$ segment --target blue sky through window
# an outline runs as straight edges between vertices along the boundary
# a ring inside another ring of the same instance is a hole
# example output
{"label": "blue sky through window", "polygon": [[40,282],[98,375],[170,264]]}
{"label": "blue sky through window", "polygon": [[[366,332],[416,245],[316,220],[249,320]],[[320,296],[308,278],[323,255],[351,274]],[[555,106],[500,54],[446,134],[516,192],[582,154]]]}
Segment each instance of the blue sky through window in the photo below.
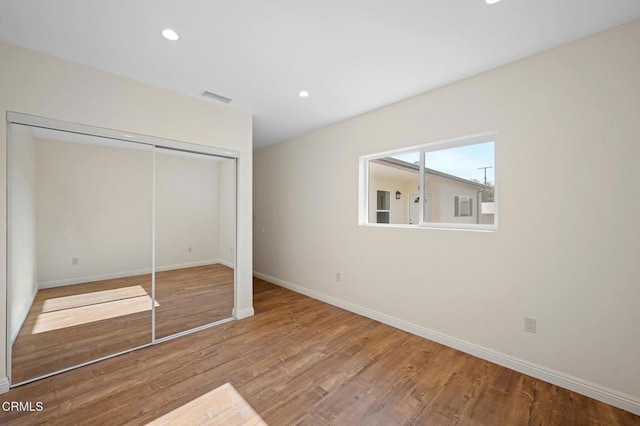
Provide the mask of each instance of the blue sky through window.
{"label": "blue sky through window", "polygon": [[[484,171],[479,167],[493,166],[487,170],[487,182],[495,182],[495,157],[494,153],[495,147],[495,142],[488,142],[483,143],[470,145],[427,152],[425,166],[429,168],[466,179],[475,179],[481,182],[484,182]],[[390,156],[393,158],[413,164],[419,164],[419,152],[412,152]]]}
{"label": "blue sky through window", "polygon": [[[426,155],[425,166],[429,168],[466,179],[476,179],[482,183],[484,180],[484,171],[480,167],[494,166],[495,160],[494,150],[495,142],[487,142],[478,144],[427,152]],[[495,168],[487,169],[487,182],[495,182],[494,176]]]}

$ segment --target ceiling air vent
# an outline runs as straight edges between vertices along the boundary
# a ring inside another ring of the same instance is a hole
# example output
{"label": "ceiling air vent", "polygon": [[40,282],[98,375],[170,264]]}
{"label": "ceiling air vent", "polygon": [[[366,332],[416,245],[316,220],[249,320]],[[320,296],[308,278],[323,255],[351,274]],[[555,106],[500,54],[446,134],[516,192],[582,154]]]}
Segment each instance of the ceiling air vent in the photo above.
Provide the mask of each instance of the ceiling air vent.
{"label": "ceiling air vent", "polygon": [[232,99],[209,91],[204,91],[201,95],[224,103],[229,103],[233,100]]}

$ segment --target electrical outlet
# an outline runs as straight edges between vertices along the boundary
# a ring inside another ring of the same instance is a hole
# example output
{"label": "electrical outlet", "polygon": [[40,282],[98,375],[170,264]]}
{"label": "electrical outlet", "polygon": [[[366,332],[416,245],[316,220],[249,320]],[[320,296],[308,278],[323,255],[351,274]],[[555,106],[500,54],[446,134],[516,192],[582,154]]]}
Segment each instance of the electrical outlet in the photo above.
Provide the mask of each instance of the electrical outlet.
{"label": "electrical outlet", "polygon": [[78,259],[79,258],[75,257],[71,259],[71,264],[73,265],[77,265],[78,263]]}
{"label": "electrical outlet", "polygon": [[192,251],[192,247],[188,247],[188,253],[191,253]]}
{"label": "electrical outlet", "polygon": [[338,271],[336,274],[336,281],[339,282],[341,281],[341,275]]}
{"label": "electrical outlet", "polygon": [[536,333],[536,319],[525,317],[524,322],[524,331],[527,332],[534,334]]}

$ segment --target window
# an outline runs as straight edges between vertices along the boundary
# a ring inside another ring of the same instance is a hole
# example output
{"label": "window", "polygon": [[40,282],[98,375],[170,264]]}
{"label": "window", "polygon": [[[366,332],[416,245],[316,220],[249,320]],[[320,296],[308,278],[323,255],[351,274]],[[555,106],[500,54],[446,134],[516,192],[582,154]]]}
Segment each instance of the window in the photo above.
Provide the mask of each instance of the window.
{"label": "window", "polygon": [[376,223],[389,223],[390,215],[390,191],[383,191],[377,190],[377,202],[376,219]]}
{"label": "window", "polygon": [[473,202],[473,198],[465,196],[460,196],[456,195],[454,198],[454,203],[455,217],[469,217],[473,216],[473,207],[472,209]]}
{"label": "window", "polygon": [[365,225],[384,224],[417,227],[429,227],[463,229],[497,230],[497,212],[495,182],[496,171],[495,162],[495,134],[433,143],[411,148],[369,155],[360,157],[361,172],[360,197],[360,224]]}

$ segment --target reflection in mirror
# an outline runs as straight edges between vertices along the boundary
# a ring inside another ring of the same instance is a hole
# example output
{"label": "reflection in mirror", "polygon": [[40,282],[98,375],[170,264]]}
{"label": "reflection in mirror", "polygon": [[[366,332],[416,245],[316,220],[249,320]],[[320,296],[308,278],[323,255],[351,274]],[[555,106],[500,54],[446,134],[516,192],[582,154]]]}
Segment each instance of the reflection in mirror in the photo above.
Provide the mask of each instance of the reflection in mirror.
{"label": "reflection in mirror", "polygon": [[235,300],[234,270],[235,248],[235,160],[219,157],[160,148],[156,148],[155,165],[156,274],[155,283],[155,293],[157,304],[155,312],[155,338],[160,339],[232,317]]}
{"label": "reflection in mirror", "polygon": [[151,343],[152,302],[151,279],[152,239],[152,188],[153,154],[149,146],[84,135],[15,124],[11,124],[9,146],[9,268],[10,334],[12,345],[11,382],[16,384],[97,359]]}

